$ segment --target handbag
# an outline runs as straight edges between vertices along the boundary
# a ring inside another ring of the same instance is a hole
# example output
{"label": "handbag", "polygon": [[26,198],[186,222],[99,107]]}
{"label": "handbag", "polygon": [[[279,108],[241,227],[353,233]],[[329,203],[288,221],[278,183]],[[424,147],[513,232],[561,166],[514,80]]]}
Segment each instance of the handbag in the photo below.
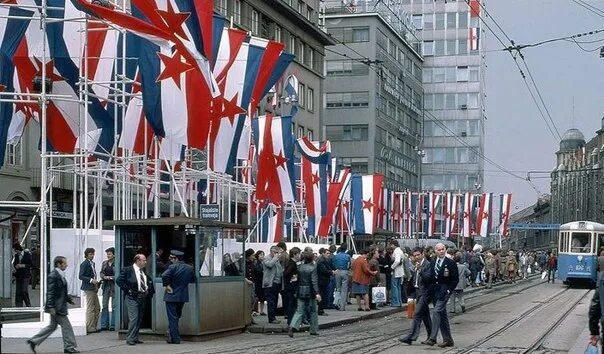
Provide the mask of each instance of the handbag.
{"label": "handbag", "polygon": [[311,287],[307,285],[300,285],[298,288],[298,292],[297,297],[300,299],[310,299],[311,297]]}
{"label": "handbag", "polygon": [[547,276],[547,271],[543,271],[541,275],[541,278],[542,280],[546,278],[545,277]]}
{"label": "handbag", "polygon": [[372,290],[372,303],[385,303],[386,301],[386,288],[384,287],[379,286],[377,287],[373,287]]}

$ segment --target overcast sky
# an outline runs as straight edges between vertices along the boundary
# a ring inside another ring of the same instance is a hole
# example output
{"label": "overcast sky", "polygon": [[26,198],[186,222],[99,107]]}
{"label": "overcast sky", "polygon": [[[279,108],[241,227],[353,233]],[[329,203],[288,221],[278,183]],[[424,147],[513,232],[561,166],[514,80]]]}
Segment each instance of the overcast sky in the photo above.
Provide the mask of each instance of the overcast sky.
{"label": "overcast sky", "polygon": [[[483,32],[486,37],[486,128],[485,155],[505,168],[525,178],[528,171],[551,171],[555,166],[555,154],[559,146],[559,140],[553,137],[536,107],[510,54],[506,52],[491,52],[502,46],[483,24]],[[588,141],[601,126],[601,119],[604,114],[604,59],[599,58],[599,51],[585,52],[574,43],[561,41],[532,48],[527,48],[522,51],[556,126],[561,134],[573,127],[580,129]],[[571,0],[489,0],[486,5],[489,12],[512,40],[519,44],[535,43],[540,41],[604,28],[604,18],[588,11]],[[485,190],[494,193],[513,193],[513,207],[516,211],[534,203],[539,194],[525,181],[505,174],[485,161]],[[546,174],[531,174],[532,179],[540,193],[549,193],[550,178]],[[604,33],[579,38],[578,41],[603,40],[599,42],[580,44],[589,51],[604,45]],[[582,0],[588,3],[604,11],[604,0]],[[505,38],[487,17],[487,22],[505,42]]]}

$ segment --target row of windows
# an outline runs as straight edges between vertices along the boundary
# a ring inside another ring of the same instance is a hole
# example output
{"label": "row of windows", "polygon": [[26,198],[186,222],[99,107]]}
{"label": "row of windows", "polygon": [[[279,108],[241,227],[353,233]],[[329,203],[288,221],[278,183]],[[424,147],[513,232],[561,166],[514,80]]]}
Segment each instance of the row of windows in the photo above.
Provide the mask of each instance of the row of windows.
{"label": "row of windows", "polygon": [[476,120],[448,120],[436,122],[437,121],[424,121],[424,136],[430,137],[431,136],[435,137],[442,136],[450,136],[454,134],[461,137],[470,136],[480,136],[480,120],[474,119]]}
{"label": "row of windows", "polygon": [[479,66],[453,66],[451,67],[442,67],[424,68],[423,73],[423,83],[432,83],[455,82],[479,82]]}
{"label": "row of windows", "polygon": [[403,170],[401,167],[395,166],[384,161],[376,158],[374,164],[375,162],[375,173],[380,173],[394,182],[405,183],[410,183],[413,175],[408,171]]}
{"label": "row of windows", "polygon": [[5,161],[6,165],[19,166],[23,165],[22,156],[22,146],[21,142],[20,142],[15,145],[11,144],[6,144],[6,152]]}
{"label": "row of windows", "polygon": [[440,174],[434,175],[426,174],[422,174],[422,188],[426,189],[443,190],[463,190],[474,189],[478,179],[476,175],[456,174],[445,174],[447,175]]}
{"label": "row of windows", "polygon": [[350,60],[330,60],[326,62],[326,70],[327,76],[348,76],[369,75],[369,66],[365,64],[358,61]]}
{"label": "row of windows", "polygon": [[333,37],[340,42],[345,43],[350,43],[369,42],[369,27],[348,27],[344,28],[342,27],[340,28],[331,28],[329,31],[332,37]]}
{"label": "row of windows", "polygon": [[[413,134],[417,134],[419,130],[420,123],[416,120],[402,107],[398,103],[394,101],[390,101],[384,96],[377,95],[376,98],[378,111],[387,117],[391,118],[394,121],[410,131]],[[418,107],[421,107],[421,100],[420,102]]]}
{"label": "row of windows", "polygon": [[393,149],[398,151],[406,156],[413,156],[415,153],[414,147],[408,142],[405,142],[400,138],[378,126],[376,129],[376,141],[385,145]]}
{"label": "row of windows", "polygon": [[300,0],[282,0],[286,3],[291,7],[297,10],[298,14],[299,13],[311,22],[315,23],[317,20],[317,13],[311,6],[307,5],[304,1]]}
{"label": "row of windows", "polygon": [[[453,39],[449,40],[441,40],[423,41],[423,56],[444,56],[461,55],[468,54],[469,43],[469,39]],[[473,53],[477,52],[477,50],[472,50],[469,52]]]}
{"label": "row of windows", "polygon": [[431,30],[458,29],[477,28],[479,25],[479,17],[469,17],[469,12],[449,12],[447,13],[429,13],[413,15],[413,23],[417,30]]}
{"label": "row of windows", "polygon": [[301,125],[297,125],[296,127],[294,123],[292,126],[293,129],[295,127],[296,130],[295,135],[297,138],[301,138],[305,136],[309,138],[309,140],[313,141],[314,139],[314,131],[311,129],[305,129],[305,127]]}
{"label": "row of windows", "polygon": [[359,124],[355,125],[326,125],[325,128],[326,135],[326,139],[333,141],[367,141],[368,139],[369,129],[367,124]]}
{"label": "row of windows", "polygon": [[424,148],[425,154],[422,163],[478,163],[478,157],[476,153],[472,150],[466,147],[452,147],[448,148]]}
{"label": "row of windows", "polygon": [[304,84],[299,82],[298,85],[298,106],[306,109],[311,112],[315,111],[314,110],[314,89],[308,87]]}
{"label": "row of windows", "polygon": [[459,109],[463,110],[470,109],[479,109],[479,93],[437,93],[435,94],[424,94],[424,108],[427,110],[442,110],[446,109],[449,110]]}
{"label": "row of windows", "polygon": [[363,92],[355,92],[333,93],[326,93],[326,108],[359,108],[368,107],[369,99],[369,94],[368,90]]}
{"label": "row of windows", "polygon": [[356,173],[365,174],[369,172],[368,165],[368,157],[338,157],[336,161],[337,161],[338,167],[337,165],[338,170],[339,170],[345,167],[350,167],[352,171]]}

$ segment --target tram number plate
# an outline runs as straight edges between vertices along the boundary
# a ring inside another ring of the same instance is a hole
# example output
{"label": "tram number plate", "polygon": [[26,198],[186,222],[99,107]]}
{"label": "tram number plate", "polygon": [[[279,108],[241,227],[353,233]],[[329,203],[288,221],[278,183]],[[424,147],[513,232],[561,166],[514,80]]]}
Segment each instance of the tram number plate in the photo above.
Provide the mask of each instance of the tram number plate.
{"label": "tram number plate", "polygon": [[578,271],[585,271],[585,266],[580,264],[579,264],[575,266],[575,270]]}

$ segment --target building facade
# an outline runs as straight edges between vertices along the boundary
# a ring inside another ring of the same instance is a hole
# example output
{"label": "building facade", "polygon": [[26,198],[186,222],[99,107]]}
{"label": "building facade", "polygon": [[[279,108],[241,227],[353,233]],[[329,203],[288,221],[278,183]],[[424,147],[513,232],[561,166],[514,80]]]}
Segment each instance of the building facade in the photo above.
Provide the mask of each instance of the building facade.
{"label": "building facade", "polygon": [[414,25],[419,31],[422,40],[424,99],[425,114],[423,147],[424,155],[422,169],[422,188],[428,190],[471,191],[482,190],[484,174],[484,163],[481,157],[484,152],[485,119],[484,112],[484,62],[483,43],[481,39],[481,5],[475,0],[469,1],[473,8],[471,12],[467,1],[425,0],[402,0],[404,10],[412,16]]}
{"label": "building facade", "polygon": [[[295,54],[296,58],[285,73],[283,79],[293,74],[298,78],[298,105],[299,109],[295,117],[295,122],[292,128],[297,137],[307,136],[312,140],[322,139],[321,133],[323,104],[323,90],[324,78],[323,73],[325,53],[325,46],[335,43],[320,26],[319,0],[216,0],[214,4],[217,12],[232,20],[234,25],[251,33],[252,35],[281,42],[285,45],[285,51]],[[284,86],[282,81],[278,86],[278,90]],[[289,113],[278,111],[283,114]]]}
{"label": "building facade", "polygon": [[604,117],[601,128],[592,139],[586,142],[583,134],[577,129],[570,129],[564,134],[560,144],[560,149],[556,152],[557,164],[551,173],[551,186],[553,217],[555,223],[563,224],[571,221],[584,220],[604,223],[604,198],[603,194],[604,188],[604,176],[601,171],[604,164]]}
{"label": "building facade", "polygon": [[385,14],[363,2],[355,2],[354,14],[343,2],[326,2],[325,23],[328,31],[338,42],[326,52],[326,73],[325,92],[326,112],[324,121],[326,138],[331,141],[332,151],[340,166],[350,166],[355,173],[383,173],[386,188],[399,191],[418,189],[421,170],[420,149],[423,114],[422,105],[423,95],[422,82],[422,59],[417,50],[419,43],[410,41],[404,25],[398,17],[390,16],[388,21]]}

